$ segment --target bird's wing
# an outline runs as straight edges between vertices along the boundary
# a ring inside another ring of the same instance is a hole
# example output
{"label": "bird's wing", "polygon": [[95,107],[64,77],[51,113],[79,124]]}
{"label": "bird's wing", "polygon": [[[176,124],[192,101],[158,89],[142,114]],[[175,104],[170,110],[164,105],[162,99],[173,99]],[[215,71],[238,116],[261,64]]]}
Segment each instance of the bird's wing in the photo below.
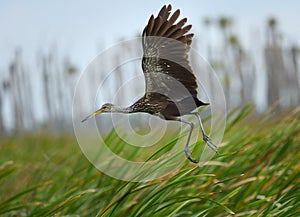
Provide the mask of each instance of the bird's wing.
{"label": "bird's wing", "polygon": [[179,22],[175,23],[181,13],[177,9],[170,17],[171,5],[164,5],[156,18],[152,15],[149,20],[147,25],[144,30],[142,35],[143,53],[142,66],[145,78],[146,86],[146,95],[152,92],[163,94],[169,97],[174,101],[178,101],[190,96],[197,97],[197,83],[188,59],[188,54],[192,41],[193,33],[188,33],[192,26],[190,25],[185,25],[188,18],[182,18]]}

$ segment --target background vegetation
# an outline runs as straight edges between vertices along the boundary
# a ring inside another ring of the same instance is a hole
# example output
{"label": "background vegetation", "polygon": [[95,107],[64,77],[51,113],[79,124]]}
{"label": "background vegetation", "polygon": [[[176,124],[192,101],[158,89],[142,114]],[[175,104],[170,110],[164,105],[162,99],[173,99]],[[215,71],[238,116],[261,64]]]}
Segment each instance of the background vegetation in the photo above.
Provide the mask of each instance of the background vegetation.
{"label": "background vegetation", "polygon": [[[26,135],[1,139],[0,194],[1,192],[0,214],[7,216],[173,216],[294,216],[300,215],[300,165],[299,161],[300,153],[300,108],[291,110],[289,114],[276,119],[267,114],[262,117],[249,117],[252,107],[248,106],[239,112],[232,112],[229,116],[228,126],[226,131],[224,140],[220,148],[220,154],[210,161],[205,166],[199,167],[192,164],[187,160],[185,165],[179,170],[163,178],[148,182],[125,182],[114,179],[96,170],[81,153],[73,135],[51,135],[44,133]],[[124,147],[121,141],[114,148]]]}

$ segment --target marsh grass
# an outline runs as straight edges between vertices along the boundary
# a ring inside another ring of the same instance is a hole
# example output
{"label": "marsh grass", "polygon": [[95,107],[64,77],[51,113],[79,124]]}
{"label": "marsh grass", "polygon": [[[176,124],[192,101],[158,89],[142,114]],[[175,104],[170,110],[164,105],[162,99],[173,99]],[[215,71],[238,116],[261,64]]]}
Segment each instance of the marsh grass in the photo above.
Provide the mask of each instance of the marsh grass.
{"label": "marsh grass", "polygon": [[[249,116],[253,108],[247,105],[243,110],[230,112],[228,119],[224,140],[220,148],[220,153],[204,166],[198,167],[186,161],[183,167],[162,178],[147,182],[127,182],[114,179],[96,170],[82,154],[76,140],[73,135],[51,135],[44,133],[17,135],[1,139],[0,192],[0,215],[5,216],[172,216],[283,216],[300,216],[300,121],[300,108],[295,109],[275,120],[270,119],[271,112],[259,117],[253,115]],[[163,152],[164,147],[156,151],[149,159]],[[115,141],[112,132],[107,140]],[[169,145],[177,139],[175,138]]]}

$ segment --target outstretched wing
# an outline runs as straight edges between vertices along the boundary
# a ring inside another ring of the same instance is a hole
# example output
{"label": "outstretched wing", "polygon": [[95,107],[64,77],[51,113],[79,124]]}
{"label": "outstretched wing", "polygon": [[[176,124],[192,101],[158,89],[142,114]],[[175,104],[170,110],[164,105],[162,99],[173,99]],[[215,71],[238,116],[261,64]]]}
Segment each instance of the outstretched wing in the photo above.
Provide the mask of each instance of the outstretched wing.
{"label": "outstretched wing", "polygon": [[164,5],[155,19],[153,15],[149,19],[148,23],[143,32],[143,53],[142,66],[145,78],[146,86],[146,96],[154,92],[166,95],[166,96],[171,97],[172,101],[178,101],[191,96],[197,98],[197,83],[188,60],[188,54],[192,41],[193,33],[188,33],[192,26],[190,25],[185,25],[188,18],[182,18],[179,22],[175,23],[181,13],[177,9],[170,17],[171,5]]}

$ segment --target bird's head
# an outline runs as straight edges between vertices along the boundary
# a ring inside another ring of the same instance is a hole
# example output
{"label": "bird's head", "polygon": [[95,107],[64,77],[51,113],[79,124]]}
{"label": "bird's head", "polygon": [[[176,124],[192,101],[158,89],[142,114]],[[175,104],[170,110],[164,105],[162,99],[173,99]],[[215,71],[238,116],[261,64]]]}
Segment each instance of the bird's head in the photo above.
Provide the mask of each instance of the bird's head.
{"label": "bird's head", "polygon": [[114,105],[110,103],[106,103],[102,105],[102,107],[90,115],[88,116],[84,119],[81,121],[83,122],[99,114],[107,112],[113,112],[114,110]]}
{"label": "bird's head", "polygon": [[101,111],[100,112],[99,114],[105,112],[112,112],[114,107],[114,105],[110,103],[106,103],[102,105],[102,107],[97,111]]}

